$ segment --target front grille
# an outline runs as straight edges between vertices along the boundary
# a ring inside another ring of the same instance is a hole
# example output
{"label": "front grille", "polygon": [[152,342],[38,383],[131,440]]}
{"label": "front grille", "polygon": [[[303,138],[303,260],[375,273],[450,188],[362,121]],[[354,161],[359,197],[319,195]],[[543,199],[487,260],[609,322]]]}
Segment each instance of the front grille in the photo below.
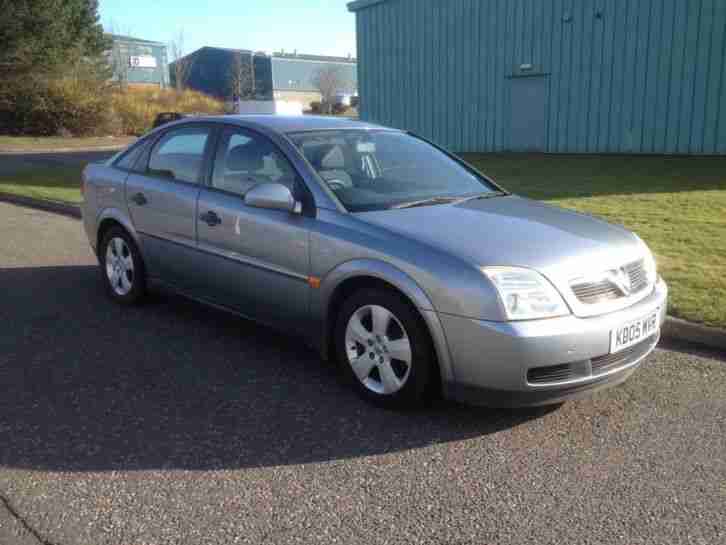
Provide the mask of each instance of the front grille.
{"label": "front grille", "polygon": [[591,360],[592,370],[593,375],[598,375],[609,371],[632,363],[647,354],[657,342],[659,338],[659,333],[657,333],[630,347],[619,352],[598,357]]}
{"label": "front grille", "polygon": [[622,297],[622,292],[613,284],[607,280],[590,283],[584,283],[572,286],[573,291],[577,297],[582,303],[589,304],[594,304],[608,300],[613,300]]}
{"label": "front grille", "polygon": [[641,260],[625,266],[624,268],[630,279],[631,285],[631,293],[635,294],[647,288],[648,284],[647,275],[644,265],[644,261]]}
{"label": "front grille", "polygon": [[618,353],[604,355],[589,360],[528,369],[527,380],[529,384],[553,384],[583,378],[596,377],[611,371],[631,364],[643,357],[658,343],[660,333],[656,333],[648,338]]}
{"label": "front grille", "polygon": [[618,299],[631,295],[636,294],[647,288],[648,282],[643,260],[641,260],[622,267],[623,271],[627,274],[630,282],[630,294],[626,294],[616,283],[609,279],[605,279],[593,282],[578,282],[571,285],[572,290],[579,301],[585,304],[595,304]]}

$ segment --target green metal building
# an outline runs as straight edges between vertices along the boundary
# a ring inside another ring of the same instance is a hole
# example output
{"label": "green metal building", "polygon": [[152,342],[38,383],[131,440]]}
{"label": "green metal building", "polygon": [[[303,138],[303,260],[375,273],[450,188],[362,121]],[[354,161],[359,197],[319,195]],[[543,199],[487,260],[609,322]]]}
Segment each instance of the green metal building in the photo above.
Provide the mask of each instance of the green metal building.
{"label": "green metal building", "polygon": [[163,43],[126,36],[110,34],[113,46],[107,55],[113,71],[113,80],[122,82],[131,86],[158,86],[163,88],[169,86],[169,78],[167,52],[167,46]]}
{"label": "green metal building", "polygon": [[357,0],[347,7],[357,15],[357,33],[360,106],[360,118],[407,129],[458,151],[538,151],[556,153],[726,154],[726,0]]}

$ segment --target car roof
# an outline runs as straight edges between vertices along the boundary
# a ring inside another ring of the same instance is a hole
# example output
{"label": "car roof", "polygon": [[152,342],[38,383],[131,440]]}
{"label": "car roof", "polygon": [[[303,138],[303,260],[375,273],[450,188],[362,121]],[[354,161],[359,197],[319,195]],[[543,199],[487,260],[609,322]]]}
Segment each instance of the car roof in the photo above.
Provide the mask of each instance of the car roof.
{"label": "car roof", "polygon": [[349,130],[356,129],[360,130],[379,129],[396,130],[374,124],[346,118],[325,116],[302,115],[292,116],[269,114],[256,114],[254,115],[232,115],[201,117],[196,117],[193,121],[211,121],[238,124],[242,126],[262,126],[277,132],[288,133],[323,130]]}

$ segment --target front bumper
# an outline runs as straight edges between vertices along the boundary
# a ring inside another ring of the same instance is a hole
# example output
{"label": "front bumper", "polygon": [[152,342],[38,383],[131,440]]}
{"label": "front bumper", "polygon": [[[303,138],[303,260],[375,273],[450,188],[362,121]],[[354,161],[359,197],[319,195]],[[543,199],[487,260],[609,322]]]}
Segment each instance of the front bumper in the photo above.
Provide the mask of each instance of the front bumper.
{"label": "front bumper", "polygon": [[[658,343],[659,333],[639,342],[632,350],[625,350],[621,356],[609,355],[611,331],[623,323],[640,318],[658,309],[660,327],[666,318],[668,289],[664,281],[660,278],[651,295],[628,308],[602,316],[587,318],[571,316],[553,319],[503,323],[484,321],[443,314],[439,314],[451,356],[453,379],[443,385],[446,397],[469,403],[493,406],[521,406],[550,404],[588,394],[593,391],[618,384],[627,379]],[[535,369],[542,371],[557,366],[554,380],[535,383],[530,379]]]}

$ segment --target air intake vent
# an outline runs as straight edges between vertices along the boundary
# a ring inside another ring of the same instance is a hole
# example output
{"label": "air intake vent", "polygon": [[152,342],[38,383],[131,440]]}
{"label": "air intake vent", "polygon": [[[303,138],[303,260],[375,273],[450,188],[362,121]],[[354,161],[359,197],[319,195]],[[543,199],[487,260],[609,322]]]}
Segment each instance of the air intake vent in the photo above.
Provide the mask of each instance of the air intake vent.
{"label": "air intake vent", "polygon": [[590,373],[588,361],[557,365],[533,368],[529,369],[527,375],[527,379],[530,384],[542,384],[562,382],[579,378],[587,377]]}

